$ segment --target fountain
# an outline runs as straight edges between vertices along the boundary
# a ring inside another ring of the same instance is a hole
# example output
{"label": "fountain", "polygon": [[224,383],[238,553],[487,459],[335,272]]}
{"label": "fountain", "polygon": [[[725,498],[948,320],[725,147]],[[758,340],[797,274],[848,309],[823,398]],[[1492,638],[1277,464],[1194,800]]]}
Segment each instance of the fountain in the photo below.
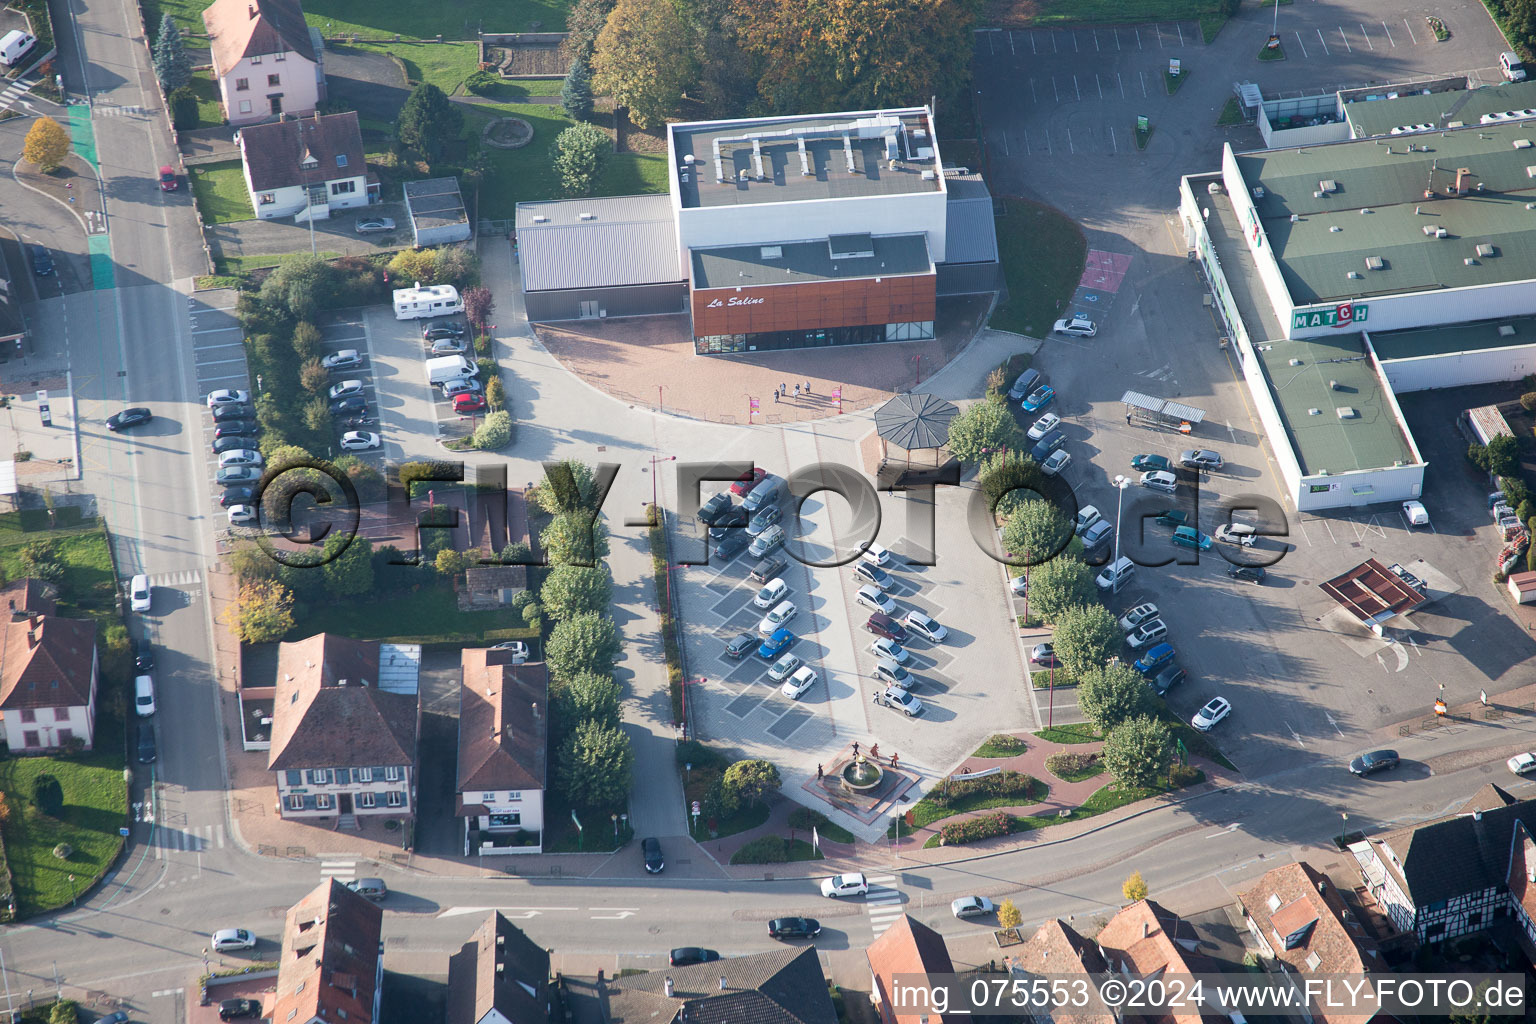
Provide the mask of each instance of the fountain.
{"label": "fountain", "polygon": [[842,769],[843,786],[847,791],[858,794],[867,794],[879,786],[883,780],[884,770],[877,764],[869,760],[861,754]]}

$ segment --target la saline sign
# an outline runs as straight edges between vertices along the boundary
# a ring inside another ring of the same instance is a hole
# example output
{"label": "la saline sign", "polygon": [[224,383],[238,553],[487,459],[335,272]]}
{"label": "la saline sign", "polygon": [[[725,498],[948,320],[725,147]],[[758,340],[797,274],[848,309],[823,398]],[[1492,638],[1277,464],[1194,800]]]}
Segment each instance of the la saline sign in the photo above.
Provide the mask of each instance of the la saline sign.
{"label": "la saline sign", "polygon": [[712,308],[744,306],[763,304],[766,300],[761,297],[746,297],[734,296],[724,300],[717,298],[713,299],[707,304],[707,308]]}

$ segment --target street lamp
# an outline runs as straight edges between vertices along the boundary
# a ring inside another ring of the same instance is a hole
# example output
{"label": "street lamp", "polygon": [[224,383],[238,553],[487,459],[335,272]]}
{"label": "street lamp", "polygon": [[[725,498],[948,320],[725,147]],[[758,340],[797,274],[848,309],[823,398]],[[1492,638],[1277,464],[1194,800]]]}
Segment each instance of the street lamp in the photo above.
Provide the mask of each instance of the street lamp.
{"label": "street lamp", "polygon": [[653,485],[653,495],[651,505],[653,509],[657,506],[656,466],[658,463],[676,460],[676,455],[670,456],[654,456],[649,459]]}
{"label": "street lamp", "polygon": [[1114,484],[1117,489],[1117,505],[1114,555],[1110,568],[1113,579],[1112,584],[1112,593],[1118,594],[1120,582],[1120,575],[1118,565],[1120,556],[1121,520],[1124,490],[1132,483],[1129,478],[1123,475],[1115,475]]}
{"label": "street lamp", "polygon": [[1347,812],[1341,812],[1341,827],[1340,844],[1341,848],[1345,847],[1345,840],[1347,823],[1348,817]]}
{"label": "street lamp", "polygon": [[76,878],[74,874],[70,873],[68,876],[68,881],[70,885],[71,893],[71,905],[76,906],[76,897],[75,884]]}

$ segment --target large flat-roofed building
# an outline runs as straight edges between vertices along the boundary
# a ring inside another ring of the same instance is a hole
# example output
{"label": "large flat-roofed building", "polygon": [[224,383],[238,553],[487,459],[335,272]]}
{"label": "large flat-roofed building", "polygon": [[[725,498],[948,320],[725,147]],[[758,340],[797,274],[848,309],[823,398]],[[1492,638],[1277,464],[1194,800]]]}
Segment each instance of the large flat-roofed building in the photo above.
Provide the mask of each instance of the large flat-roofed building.
{"label": "large flat-roofed building", "polygon": [[665,195],[519,204],[517,222],[521,271],[530,320],[558,320],[690,311],[697,353],[723,353],[933,338],[938,295],[995,292],[999,286],[996,237],[987,187],[966,168],[944,168],[927,108],[892,110],[669,125],[669,192]]}

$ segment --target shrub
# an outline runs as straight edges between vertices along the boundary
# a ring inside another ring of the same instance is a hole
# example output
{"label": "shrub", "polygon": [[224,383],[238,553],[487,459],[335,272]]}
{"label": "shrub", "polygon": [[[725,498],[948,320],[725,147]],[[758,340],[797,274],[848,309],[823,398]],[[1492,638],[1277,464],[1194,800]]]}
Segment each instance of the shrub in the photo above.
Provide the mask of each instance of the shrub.
{"label": "shrub", "polygon": [[798,807],[789,814],[788,824],[791,828],[802,831],[808,831],[814,828],[821,828],[829,824],[829,819],[823,814],[813,809],[804,807]]}
{"label": "shrub", "polygon": [[1523,393],[1518,400],[1523,409],[1528,412],[1536,410],[1536,391]]}
{"label": "shrub", "polygon": [[196,95],[190,87],[183,86],[172,90],[167,98],[173,125],[179,131],[187,131],[197,128],[199,121],[199,109]]}
{"label": "shrub", "polygon": [[930,792],[924,799],[941,808],[948,808],[960,805],[973,796],[990,796],[1017,797],[1020,804],[1032,801],[1037,782],[1031,776],[1012,770],[1006,770],[994,775],[971,779],[949,779],[945,785]]}
{"label": "shrub", "polygon": [[1528,489],[1521,479],[1511,477],[1501,480],[1501,486],[1506,502],[1513,507],[1517,507],[1526,501],[1530,496]]}
{"label": "shrub", "polygon": [[52,854],[56,859],[63,860],[68,860],[72,855],[74,851],[71,845],[67,843],[59,843],[52,849]]}
{"label": "shrub", "polygon": [[42,813],[51,817],[58,817],[63,807],[63,795],[61,785],[54,775],[41,772],[32,779],[32,803]]}
{"label": "shrub", "polygon": [[1006,811],[996,811],[966,820],[943,825],[940,830],[940,841],[942,845],[960,845],[1009,834],[1012,829],[1012,818]]}
{"label": "shrub", "polygon": [[485,70],[480,70],[471,74],[464,82],[464,86],[469,92],[482,96],[488,96],[493,94],[498,83],[498,77]]}
{"label": "shrub", "polygon": [[1052,755],[1046,760],[1046,768],[1058,777],[1065,778],[1073,776],[1080,776],[1098,769],[1099,755],[1095,753],[1060,752]]}
{"label": "shrub", "polygon": [[78,1024],[78,1011],[77,1004],[71,1000],[60,1000],[53,1005],[49,1012],[49,1024]]}
{"label": "shrub", "polygon": [[787,842],[784,838],[777,836],[762,836],[743,845],[731,858],[730,864],[756,864],[783,863],[788,860]]}
{"label": "shrub", "polygon": [[512,425],[510,414],[504,410],[489,413],[476,429],[470,439],[470,443],[475,449],[491,451],[503,448],[511,441]]}
{"label": "shrub", "polygon": [[1205,776],[1201,770],[1190,765],[1176,765],[1171,769],[1170,776],[1171,783],[1176,787],[1180,788],[1198,784],[1204,781]]}

